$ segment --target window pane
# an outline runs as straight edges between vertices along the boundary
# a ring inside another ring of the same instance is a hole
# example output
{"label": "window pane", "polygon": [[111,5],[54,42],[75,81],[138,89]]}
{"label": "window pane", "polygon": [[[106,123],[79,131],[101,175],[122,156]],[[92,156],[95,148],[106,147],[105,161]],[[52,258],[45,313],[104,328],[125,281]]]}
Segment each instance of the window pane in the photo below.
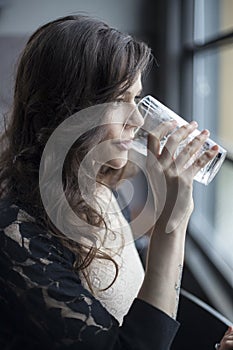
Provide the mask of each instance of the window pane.
{"label": "window pane", "polygon": [[220,173],[216,180],[216,208],[215,229],[215,233],[213,237],[213,244],[217,249],[221,256],[229,266],[233,266],[233,208],[233,164],[227,161],[226,161],[223,166]]}
{"label": "window pane", "polygon": [[[232,63],[233,55],[233,47],[229,47],[197,53],[194,59],[194,75],[193,118],[199,122],[199,129],[208,128],[211,132],[211,138],[223,146],[227,148],[229,155],[233,147],[233,100],[232,96],[233,86],[233,67]],[[206,187],[199,184],[195,184],[195,194],[197,206],[192,217],[191,224],[196,233],[203,240],[207,241],[207,247],[223,261],[229,268],[233,266],[233,180],[233,163],[226,160],[220,171],[211,184]]]}
{"label": "window pane", "polygon": [[195,0],[195,16],[194,40],[199,42],[203,42],[214,37],[233,30],[233,0]]}
{"label": "window pane", "polygon": [[220,10],[220,31],[232,31],[233,29],[233,1],[231,0],[221,0],[220,2],[219,0]]}
{"label": "window pane", "polygon": [[230,46],[221,50],[219,53],[219,99],[218,113],[219,137],[222,141],[222,142],[228,150],[228,155],[230,155],[233,160],[233,97],[232,93],[233,87],[233,69],[232,65],[233,61],[233,46]]}

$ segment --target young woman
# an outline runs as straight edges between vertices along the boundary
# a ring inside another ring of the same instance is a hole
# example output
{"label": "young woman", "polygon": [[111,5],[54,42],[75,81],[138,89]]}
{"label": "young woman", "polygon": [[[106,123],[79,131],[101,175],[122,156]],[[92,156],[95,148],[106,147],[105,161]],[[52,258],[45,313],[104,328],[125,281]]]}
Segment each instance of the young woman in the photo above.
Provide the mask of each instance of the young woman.
{"label": "young woman", "polygon": [[[186,163],[205,141],[209,134],[207,129],[200,133],[180,154],[175,161],[173,156],[178,146],[197,126],[195,121],[175,131],[169,138],[163,152],[159,154],[160,139],[177,127],[174,123],[164,123],[151,132],[148,138],[147,170],[151,188],[155,198],[156,222],[152,227],[146,268],[144,272],[134,244],[131,229],[119,207],[112,190],[129,169],[128,154],[135,130],[144,123],[136,108],[136,100],[142,89],[142,77],[151,59],[151,52],[145,43],[139,42],[99,21],[85,16],[68,16],[49,23],[38,29],[30,38],[22,54],[17,73],[12,114],[2,139],[3,149],[0,160],[1,204],[0,208],[1,228],[0,287],[1,299],[1,349],[38,348],[59,349],[169,349],[178,328],[176,317],[183,260],[186,228],[193,208],[192,185],[194,176],[217,153],[217,146],[206,152],[192,166],[185,168]],[[59,175],[62,183],[62,193],[59,187]]]}

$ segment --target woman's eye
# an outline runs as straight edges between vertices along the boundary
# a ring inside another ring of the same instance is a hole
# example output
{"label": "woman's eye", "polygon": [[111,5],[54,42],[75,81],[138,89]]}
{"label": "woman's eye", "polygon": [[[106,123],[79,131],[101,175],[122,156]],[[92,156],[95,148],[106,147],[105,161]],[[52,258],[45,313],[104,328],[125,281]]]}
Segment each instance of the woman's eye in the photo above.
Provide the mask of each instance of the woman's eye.
{"label": "woman's eye", "polygon": [[137,103],[142,99],[142,96],[138,96],[140,95],[136,96],[134,99],[136,104]]}
{"label": "woman's eye", "polygon": [[119,98],[115,100],[114,101],[113,103],[115,103],[113,104],[117,106],[119,104],[123,102],[124,102],[126,101],[122,98]]}
{"label": "woman's eye", "polygon": [[[120,98],[118,98],[113,102],[117,105],[120,103],[124,102],[128,103],[126,102],[130,103],[130,100],[129,100],[124,97]],[[134,103],[138,104],[137,103],[142,99],[142,96],[140,95],[138,95],[133,98]]]}

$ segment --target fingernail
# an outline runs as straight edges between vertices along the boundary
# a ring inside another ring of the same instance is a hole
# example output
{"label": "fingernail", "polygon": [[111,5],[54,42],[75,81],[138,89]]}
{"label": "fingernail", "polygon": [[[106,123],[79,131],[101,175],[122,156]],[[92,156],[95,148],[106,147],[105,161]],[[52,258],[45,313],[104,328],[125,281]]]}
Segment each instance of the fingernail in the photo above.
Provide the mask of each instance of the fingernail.
{"label": "fingernail", "polygon": [[205,129],[201,132],[201,133],[205,135],[210,135],[210,134],[209,130]]}
{"label": "fingernail", "polygon": [[219,147],[217,146],[219,145],[215,145],[211,148],[213,151],[217,151]]}
{"label": "fingernail", "polygon": [[191,121],[190,124],[194,126],[198,126],[198,123],[195,121]]}

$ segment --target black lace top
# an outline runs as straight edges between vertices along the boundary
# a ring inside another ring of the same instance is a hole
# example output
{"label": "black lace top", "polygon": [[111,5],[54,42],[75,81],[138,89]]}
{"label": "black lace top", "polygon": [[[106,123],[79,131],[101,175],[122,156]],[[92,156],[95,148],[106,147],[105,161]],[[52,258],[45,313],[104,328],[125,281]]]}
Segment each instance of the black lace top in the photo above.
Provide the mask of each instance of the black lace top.
{"label": "black lace top", "polygon": [[178,323],[161,311],[141,300],[135,299],[121,327],[118,322],[101,304],[93,295],[82,286],[78,273],[73,268],[74,256],[72,252],[66,248],[54,237],[37,224],[33,218],[11,201],[3,200],[0,204],[0,245],[1,249],[0,258],[0,350],[11,349],[59,349],[96,350],[100,349],[113,350],[149,349],[164,350],[169,349],[178,328]]}

